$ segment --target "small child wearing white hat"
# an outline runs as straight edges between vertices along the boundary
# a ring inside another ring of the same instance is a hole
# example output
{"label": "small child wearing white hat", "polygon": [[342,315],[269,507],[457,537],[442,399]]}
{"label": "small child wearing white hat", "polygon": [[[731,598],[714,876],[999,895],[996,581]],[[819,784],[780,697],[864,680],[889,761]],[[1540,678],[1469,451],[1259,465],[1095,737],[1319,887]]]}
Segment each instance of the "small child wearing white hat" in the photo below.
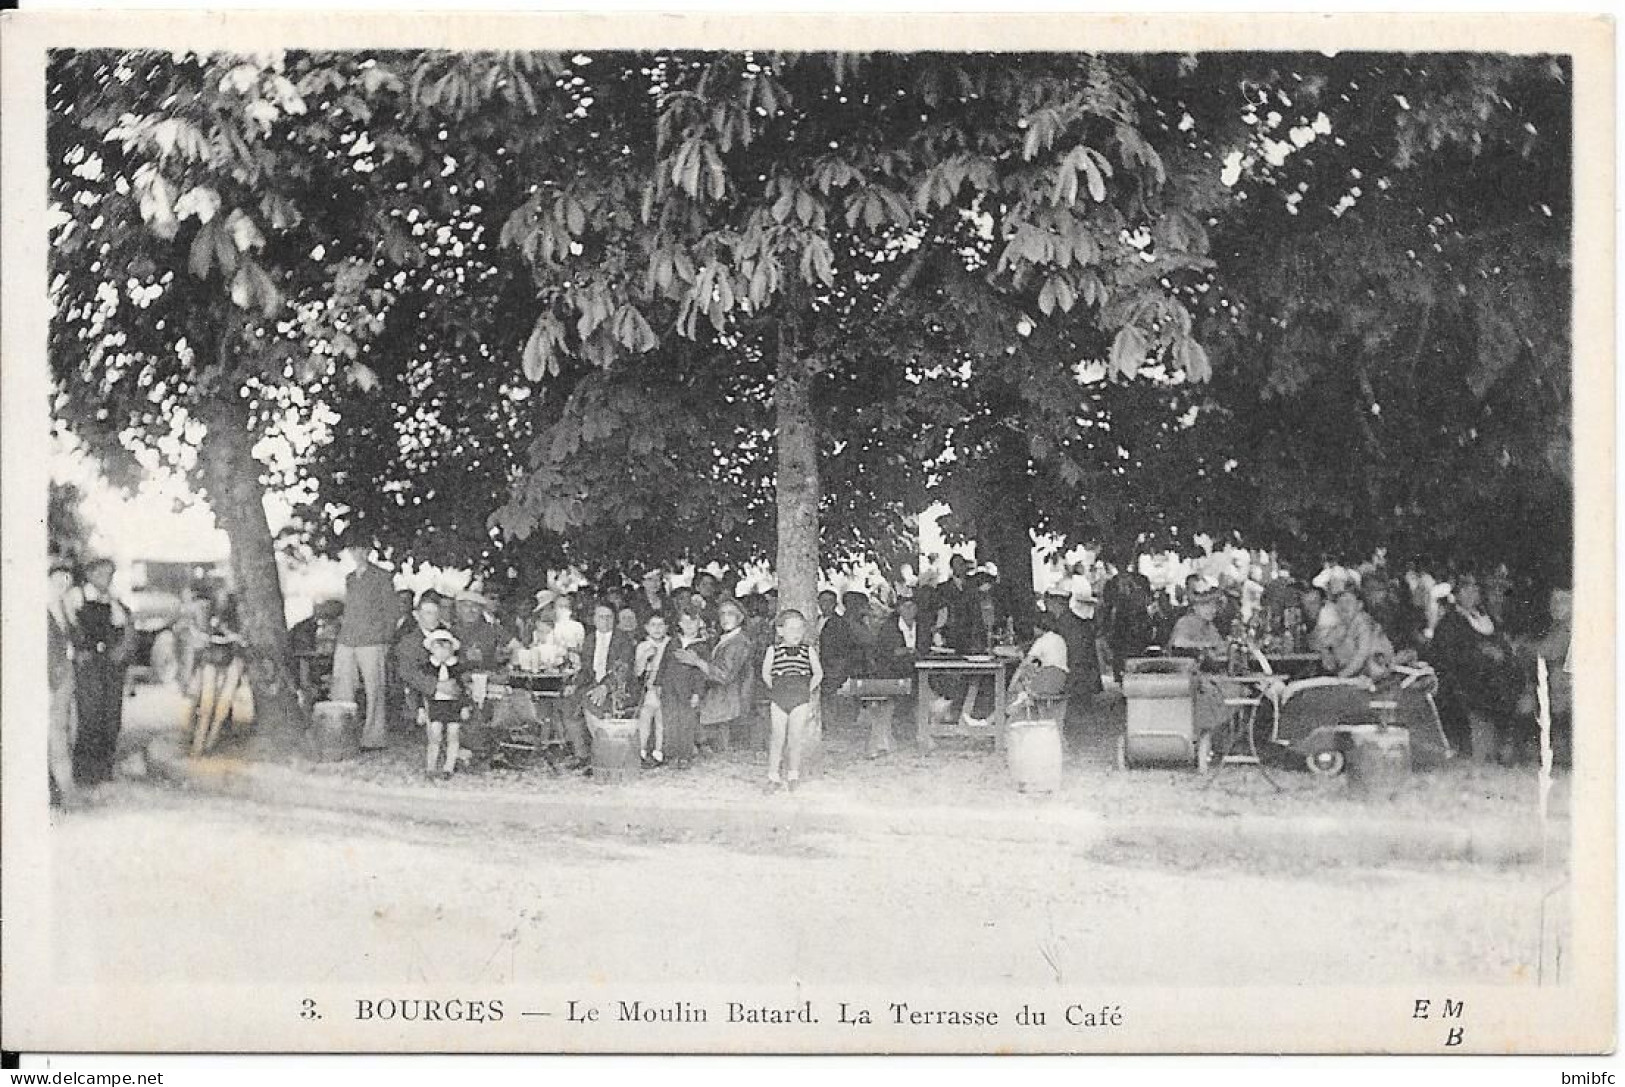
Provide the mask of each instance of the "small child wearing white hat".
{"label": "small child wearing white hat", "polygon": [[[435,692],[419,709],[419,718],[426,730],[426,774],[433,775],[439,763],[441,776],[449,778],[457,766],[461,722],[469,717],[468,703],[462,680],[463,669],[456,656],[461,644],[451,631],[437,628],[426,635],[424,645],[429,657],[429,669],[436,674]],[[441,755],[442,740],[444,744],[443,763]]]}

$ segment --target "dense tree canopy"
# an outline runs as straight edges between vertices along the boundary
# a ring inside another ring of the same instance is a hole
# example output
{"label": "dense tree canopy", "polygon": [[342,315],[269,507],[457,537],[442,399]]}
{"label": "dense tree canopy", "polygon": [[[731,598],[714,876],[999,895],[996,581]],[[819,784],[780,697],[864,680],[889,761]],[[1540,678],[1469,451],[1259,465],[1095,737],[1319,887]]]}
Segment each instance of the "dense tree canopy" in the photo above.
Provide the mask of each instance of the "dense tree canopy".
{"label": "dense tree canopy", "polygon": [[[871,333],[898,305],[909,311],[919,278],[977,276],[991,289],[1033,296],[1035,314],[1089,312],[1119,374],[1134,374],[1151,356],[1200,378],[1210,369],[1170,278],[1202,265],[1203,229],[1183,206],[1163,202],[1170,180],[1162,156],[1140,134],[1137,85],[1118,62],[1099,56],[1034,56],[1018,67],[999,56],[703,54],[573,57],[566,96],[553,109],[574,106],[554,130],[556,158],[504,233],[538,271],[540,311],[522,358],[529,377],[560,376],[568,358],[581,358],[606,371],[629,358],[656,366],[676,353],[732,371],[761,367],[762,378],[743,384],[773,391],[778,564],[792,600],[810,605],[827,482],[819,479],[826,453],[849,452],[853,464],[868,447],[862,436],[830,435],[819,426],[826,385],[886,383],[922,361],[909,339],[875,342]],[[567,530],[602,514],[603,491],[589,491],[597,448],[573,432],[611,433],[628,425],[614,396],[601,398],[537,444],[530,474],[501,519],[508,531]],[[482,58],[467,58],[446,73],[463,85],[477,84]],[[467,99],[453,95],[453,120],[471,115]],[[701,380],[727,399],[729,381]]]}
{"label": "dense tree canopy", "polygon": [[[1565,63],[1546,57],[1401,57],[1352,54],[1335,58],[1282,56],[1246,87],[1256,134],[1233,163],[1239,204],[1215,232],[1215,272],[1199,326],[1226,359],[1193,437],[1222,498],[1221,525],[1309,560],[1327,551],[1355,557],[1385,546],[1397,557],[1484,566],[1502,561],[1547,581],[1566,577],[1570,528],[1571,139],[1569,77]],[[1330,119],[1325,134],[1312,129],[1319,114]]]}
{"label": "dense tree canopy", "polygon": [[1121,545],[1229,532],[1304,559],[1387,547],[1436,562],[1509,562],[1559,579],[1569,531],[1570,96],[1565,62],[1541,57],[1256,54],[1179,56],[699,53],[289,54],[261,59],[98,51],[58,54],[50,71],[55,413],[119,480],[156,456],[197,474],[229,533],[242,581],[257,587],[261,654],[277,658],[280,605],[262,503],[266,484],[303,494],[293,541],[324,550],[340,528],[359,528],[399,559],[473,565],[488,574],[569,562],[774,559],[798,595],[809,595],[818,564],[860,550],[897,563],[913,551],[912,515],[939,499],[1005,569],[1019,569],[1032,531]]}

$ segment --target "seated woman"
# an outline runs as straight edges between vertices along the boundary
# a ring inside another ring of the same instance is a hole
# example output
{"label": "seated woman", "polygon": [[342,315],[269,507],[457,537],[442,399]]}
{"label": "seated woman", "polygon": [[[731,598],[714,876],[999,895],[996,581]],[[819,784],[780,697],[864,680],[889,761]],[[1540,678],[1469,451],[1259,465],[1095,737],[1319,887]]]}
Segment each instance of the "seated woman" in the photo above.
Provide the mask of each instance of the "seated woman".
{"label": "seated woman", "polygon": [[1375,681],[1386,677],[1393,663],[1394,651],[1386,635],[1364,608],[1364,602],[1359,590],[1351,585],[1344,585],[1334,599],[1337,621],[1324,632],[1321,647],[1322,666],[1327,674],[1341,678],[1367,678]]}
{"label": "seated woman", "polygon": [[1219,601],[1217,590],[1204,585],[1196,588],[1191,597],[1192,609],[1177,620],[1170,636],[1169,646],[1174,656],[1196,657],[1203,669],[1221,669],[1226,667],[1228,644],[1215,623]]}
{"label": "seated woman", "polygon": [[1011,697],[1007,707],[1007,714],[1013,714],[1035,699],[1053,699],[1062,697],[1066,692],[1069,675],[1067,646],[1064,636],[1058,631],[1056,619],[1046,612],[1039,612],[1034,621],[1038,634],[1012,679],[1010,687]]}

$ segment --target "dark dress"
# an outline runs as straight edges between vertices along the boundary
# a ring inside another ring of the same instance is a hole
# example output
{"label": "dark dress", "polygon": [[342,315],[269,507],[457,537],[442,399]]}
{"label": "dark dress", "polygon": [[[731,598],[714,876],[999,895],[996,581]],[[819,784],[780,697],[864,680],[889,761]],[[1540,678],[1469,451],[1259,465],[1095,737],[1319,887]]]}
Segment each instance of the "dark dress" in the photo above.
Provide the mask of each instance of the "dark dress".
{"label": "dark dress", "polygon": [[936,587],[933,593],[932,616],[938,610],[946,611],[946,622],[942,632],[944,643],[955,652],[962,654],[985,652],[988,647],[988,633],[983,622],[979,601],[973,588],[968,584],[961,586],[950,580]]}
{"label": "dark dress", "polygon": [[129,649],[130,627],[127,620],[124,626],[114,624],[112,605],[105,601],[85,601],[78,611],[73,631],[76,645],[75,684],[79,726],[73,754],[74,778],[81,784],[97,784],[111,780],[122,720],[125,672]]}
{"label": "dark dress", "polygon": [[1134,571],[1123,571],[1113,576],[1102,588],[1102,599],[1106,620],[1106,639],[1111,648],[1113,669],[1116,679],[1121,682],[1125,660],[1145,655],[1147,649],[1155,640],[1150,609],[1153,599],[1150,582],[1144,575]]}
{"label": "dark dress", "polygon": [[[1435,668],[1439,676],[1438,706],[1442,725],[1451,744],[1463,755],[1472,755],[1471,716],[1478,716],[1492,723],[1500,741],[1512,738],[1512,715],[1516,700],[1514,671],[1499,632],[1481,635],[1458,609],[1452,608],[1439,619],[1428,654],[1428,660]],[[1504,655],[1499,663],[1492,656],[1498,647]]]}
{"label": "dark dress", "polygon": [[1095,621],[1082,619],[1069,609],[1056,618],[1056,625],[1067,646],[1068,672],[1068,696],[1081,705],[1084,699],[1103,690],[1103,682],[1097,661]]}
{"label": "dark dress", "polygon": [[712,647],[702,639],[687,643],[677,635],[668,649],[669,658],[665,661],[666,677],[660,688],[661,711],[664,724],[663,757],[668,764],[689,762],[694,757],[699,733],[699,709],[695,696],[703,697],[707,682],[704,672],[679,660],[675,652],[678,647],[690,649],[702,659],[709,659]]}

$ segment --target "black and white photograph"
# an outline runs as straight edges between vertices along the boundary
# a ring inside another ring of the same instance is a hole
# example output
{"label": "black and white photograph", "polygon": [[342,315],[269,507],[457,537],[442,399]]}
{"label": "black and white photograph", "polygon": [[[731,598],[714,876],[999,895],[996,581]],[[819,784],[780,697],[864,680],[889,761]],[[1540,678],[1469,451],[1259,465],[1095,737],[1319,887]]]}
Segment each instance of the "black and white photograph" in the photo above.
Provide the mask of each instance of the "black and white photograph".
{"label": "black and white photograph", "polygon": [[4,157],[4,1049],[32,1052],[853,1053],[1605,1053],[1615,1047],[1613,25],[1603,18],[1014,17],[947,19],[265,15],[6,18]]}

